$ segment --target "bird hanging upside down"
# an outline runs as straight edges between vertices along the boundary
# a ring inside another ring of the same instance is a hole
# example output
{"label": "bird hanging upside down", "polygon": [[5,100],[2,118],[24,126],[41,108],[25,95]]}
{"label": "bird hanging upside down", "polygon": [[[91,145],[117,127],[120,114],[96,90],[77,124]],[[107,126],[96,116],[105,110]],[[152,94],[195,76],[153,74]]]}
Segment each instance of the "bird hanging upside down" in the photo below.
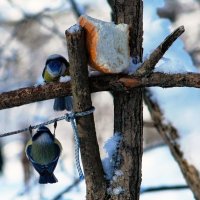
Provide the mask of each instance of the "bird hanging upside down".
{"label": "bird hanging upside down", "polygon": [[39,181],[40,184],[55,183],[59,180],[54,176],[53,172],[55,169],[62,150],[62,147],[60,143],[46,126],[41,126],[27,143],[25,151],[28,158],[37,172],[38,172],[40,176]]}

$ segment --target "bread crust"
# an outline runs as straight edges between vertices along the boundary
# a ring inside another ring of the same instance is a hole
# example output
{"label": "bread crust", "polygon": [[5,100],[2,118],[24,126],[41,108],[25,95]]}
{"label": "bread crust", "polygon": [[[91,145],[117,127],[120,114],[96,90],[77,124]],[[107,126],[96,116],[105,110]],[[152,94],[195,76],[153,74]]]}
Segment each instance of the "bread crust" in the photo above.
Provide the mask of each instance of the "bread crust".
{"label": "bread crust", "polygon": [[98,35],[97,29],[86,17],[82,16],[79,18],[79,22],[80,26],[84,28],[86,32],[86,42],[87,48],[89,55],[89,63],[91,66],[92,67],[101,72],[106,73],[112,73],[111,71],[103,66],[99,65],[97,62],[97,47],[99,38]]}

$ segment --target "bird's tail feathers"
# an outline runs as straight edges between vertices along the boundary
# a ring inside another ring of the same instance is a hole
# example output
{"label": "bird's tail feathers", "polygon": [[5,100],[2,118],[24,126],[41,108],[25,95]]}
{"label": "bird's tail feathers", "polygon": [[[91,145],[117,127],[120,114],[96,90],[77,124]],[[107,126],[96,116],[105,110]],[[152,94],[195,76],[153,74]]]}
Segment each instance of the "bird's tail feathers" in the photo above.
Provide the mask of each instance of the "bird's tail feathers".
{"label": "bird's tail feathers", "polygon": [[72,111],[73,109],[73,101],[72,96],[66,96],[65,99],[65,106],[67,111]]}
{"label": "bird's tail feathers", "polygon": [[62,111],[66,109],[68,111],[72,111],[73,107],[72,97],[71,96],[67,96],[65,97],[61,97],[55,98],[53,109],[56,111]]}
{"label": "bird's tail feathers", "polygon": [[61,111],[65,110],[65,97],[57,97],[59,98],[55,98],[54,103],[53,109],[56,111]]}
{"label": "bird's tail feathers", "polygon": [[54,183],[58,182],[58,181],[54,174],[52,173],[53,174],[45,173],[47,174],[40,175],[39,182],[41,184],[43,184],[52,183],[50,184]]}

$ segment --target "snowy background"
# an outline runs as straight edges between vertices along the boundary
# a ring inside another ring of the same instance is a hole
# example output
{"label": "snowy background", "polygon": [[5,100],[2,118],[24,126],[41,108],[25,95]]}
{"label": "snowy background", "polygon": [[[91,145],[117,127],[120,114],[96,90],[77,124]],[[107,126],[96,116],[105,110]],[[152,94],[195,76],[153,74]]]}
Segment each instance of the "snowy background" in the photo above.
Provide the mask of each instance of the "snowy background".
{"label": "snowy background", "polygon": [[[0,84],[1,92],[33,85],[41,81],[41,75],[46,58],[51,54],[56,53],[67,55],[64,31],[72,25],[76,23],[77,19],[68,0],[44,0],[40,2],[20,0],[0,0],[0,34],[1,38],[0,45]],[[22,164],[24,152],[24,141],[30,137],[27,133],[0,139],[4,161],[3,171],[0,177],[0,186],[1,198],[5,200],[43,199],[50,200],[74,182],[78,177],[74,162],[74,147],[72,130],[69,123],[63,121],[58,123],[56,134],[57,138],[61,141],[64,151],[55,172],[59,182],[53,185],[41,186],[37,184],[37,174],[33,174],[26,184],[24,184],[24,168]],[[194,64],[199,67],[199,43],[198,38],[200,31],[199,24],[199,2],[194,0],[177,0],[179,6],[175,11],[173,23],[166,19],[160,19],[157,14],[157,9],[164,6],[164,0],[144,0],[144,57],[148,56],[151,51],[161,43],[166,36],[179,25],[185,25],[184,44],[180,39],[176,41],[156,67],[156,71],[161,71],[172,73],[191,71],[198,71]],[[182,137],[179,143],[186,159],[200,170],[200,163],[199,156],[200,148],[198,144],[200,119],[198,115],[200,110],[198,103],[200,96],[197,89],[178,88],[168,89],[152,88],[153,98],[158,101],[165,116],[165,120],[171,122],[178,130]],[[147,188],[161,186],[182,185],[186,184],[180,171],[175,161],[155,130],[145,128],[144,147],[152,147],[152,143],[158,146],[144,150],[142,172],[142,191]],[[55,113],[52,108],[53,100],[50,100],[0,111],[1,133],[20,129],[32,125],[37,124],[64,114],[63,112]],[[103,146],[113,133],[113,111],[112,98],[109,93],[104,92],[92,95],[93,103],[96,108],[95,117],[97,133],[102,159],[108,156]],[[89,16],[110,22],[110,8],[105,0],[76,0]],[[140,200],[194,200],[193,195],[189,189],[143,193]],[[85,199],[85,186],[83,181],[63,195],[61,199],[70,200],[80,200]],[[144,120],[151,120],[146,107],[144,113]],[[173,8],[169,3],[174,1],[169,1],[165,8]],[[53,131],[53,124],[48,127]]]}

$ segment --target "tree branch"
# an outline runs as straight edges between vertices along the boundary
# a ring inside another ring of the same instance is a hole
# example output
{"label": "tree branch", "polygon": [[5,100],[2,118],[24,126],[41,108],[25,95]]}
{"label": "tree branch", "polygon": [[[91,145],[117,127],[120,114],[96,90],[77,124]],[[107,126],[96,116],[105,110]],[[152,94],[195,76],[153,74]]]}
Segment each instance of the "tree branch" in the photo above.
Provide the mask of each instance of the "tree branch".
{"label": "tree branch", "polygon": [[[200,74],[196,73],[176,74],[165,74],[157,72],[152,74],[148,77],[143,78],[132,75],[116,74],[118,75],[104,75],[96,77],[89,77],[90,87],[90,92],[109,91],[125,91],[133,88],[144,87],[149,87],[156,86],[165,88],[172,87],[191,87],[200,88]],[[0,93],[0,110],[14,107],[35,102],[52,99],[56,97],[63,97],[71,94],[71,86],[70,82],[64,83],[50,83],[33,87],[28,87],[15,90],[7,92]]]}
{"label": "tree branch", "polygon": [[80,183],[81,183],[82,180],[78,179],[77,178],[74,182],[62,191],[53,198],[51,199],[53,200],[57,200],[61,199],[63,195],[69,192],[76,186]]}
{"label": "tree branch", "polygon": [[122,83],[123,87],[130,88],[137,87],[147,87],[158,86],[163,88],[176,87],[192,87],[199,88],[200,86],[200,74],[198,73],[188,73],[190,72],[183,74],[166,74],[158,72],[154,73],[153,73],[147,77],[136,78],[138,77],[136,76],[131,76],[127,78],[125,77],[120,78],[118,81],[118,82]]}
{"label": "tree branch", "polygon": [[69,0],[75,15],[76,15],[77,19],[78,18],[85,13],[83,8],[75,1],[77,0]]}
{"label": "tree branch", "polygon": [[[103,168],[100,157],[99,148],[97,141],[93,113],[83,117],[77,117],[76,122],[79,135],[81,156],[82,161],[83,165],[86,182],[87,195],[86,199],[90,200],[97,199],[105,199],[106,193],[106,182],[104,178],[104,173]],[[73,103],[73,108],[74,112],[83,112],[92,108],[92,104],[90,91],[89,86],[88,72],[87,63],[88,63],[86,54],[85,39],[84,29],[80,25],[75,25],[66,31],[66,35],[68,51],[70,67],[70,73],[72,85]]]}
{"label": "tree branch", "polygon": [[200,199],[200,179],[199,175],[198,170],[184,159],[184,155],[180,148],[180,146],[177,140],[179,137],[179,135],[176,129],[170,123],[166,124],[166,123],[167,122],[163,123],[163,115],[157,103],[152,101],[151,98],[151,94],[147,89],[144,96],[145,103],[147,104],[147,105],[152,118],[154,122],[155,126],[163,139],[168,146],[171,152],[171,153],[177,162],[189,186],[193,192],[196,198],[196,199]]}
{"label": "tree branch", "polygon": [[185,30],[184,31],[184,26],[181,26],[178,28],[168,36],[165,39],[153,52],[147,60],[137,69],[136,74],[140,76],[147,76],[152,73],[155,67],[155,66],[165,53],[168,49],[173,43]]}
{"label": "tree branch", "polygon": [[160,186],[156,187],[142,188],[141,190],[141,194],[147,193],[150,192],[159,192],[169,190],[181,190],[188,189],[190,188],[186,185],[174,185],[170,186]]}
{"label": "tree branch", "polygon": [[143,126],[147,128],[155,128],[154,122],[148,121],[143,121]]}

